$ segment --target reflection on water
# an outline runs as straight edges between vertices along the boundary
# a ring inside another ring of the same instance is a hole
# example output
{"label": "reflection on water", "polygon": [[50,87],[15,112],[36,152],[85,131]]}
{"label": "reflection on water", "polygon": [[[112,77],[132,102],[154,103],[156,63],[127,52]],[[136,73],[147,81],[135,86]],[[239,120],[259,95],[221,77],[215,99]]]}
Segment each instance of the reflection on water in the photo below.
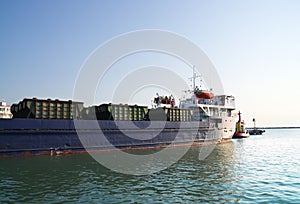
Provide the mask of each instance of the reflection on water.
{"label": "reflection on water", "polygon": [[88,154],[82,155],[71,155],[51,157],[46,156],[34,157],[10,158],[0,160],[0,202],[33,202],[37,203],[54,202],[69,202],[73,203],[82,202],[107,203],[156,203],[166,202],[170,203],[179,202],[219,202],[223,203],[234,202],[255,202],[300,203],[300,152],[299,148],[300,142],[300,130],[270,130],[263,136],[254,136],[250,138],[217,145],[211,155],[204,160],[199,160],[199,147],[192,147],[185,156],[169,168],[154,174],[143,176],[134,176],[115,173],[103,167],[91,158]]}

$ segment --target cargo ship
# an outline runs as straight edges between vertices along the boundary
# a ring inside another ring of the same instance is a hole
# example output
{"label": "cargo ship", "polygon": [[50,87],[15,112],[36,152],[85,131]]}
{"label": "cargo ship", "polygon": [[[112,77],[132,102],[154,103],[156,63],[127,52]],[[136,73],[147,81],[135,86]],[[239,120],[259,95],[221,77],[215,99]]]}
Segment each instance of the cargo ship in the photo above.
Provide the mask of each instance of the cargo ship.
{"label": "cargo ship", "polygon": [[158,95],[154,99],[152,109],[147,106],[120,104],[102,104],[85,107],[83,102],[56,100],[48,99],[26,98],[18,103],[11,106],[11,111],[13,115],[13,119],[0,119],[0,157],[17,156],[46,155],[51,155],[77,153],[82,153],[92,151],[104,151],[146,148],[161,148],[185,145],[193,145],[207,143],[216,143],[225,140],[230,140],[234,134],[235,122],[235,116],[232,112],[235,108],[235,100],[233,96],[225,95],[214,95],[211,90],[202,90],[194,85],[188,96],[180,100],[179,106],[176,106],[173,96],[162,96]]}

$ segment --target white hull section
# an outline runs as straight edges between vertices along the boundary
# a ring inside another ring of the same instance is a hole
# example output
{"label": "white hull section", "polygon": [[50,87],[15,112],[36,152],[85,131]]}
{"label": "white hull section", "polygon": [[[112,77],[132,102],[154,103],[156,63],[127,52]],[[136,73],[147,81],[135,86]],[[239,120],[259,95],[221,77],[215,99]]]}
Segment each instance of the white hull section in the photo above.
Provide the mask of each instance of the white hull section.
{"label": "white hull section", "polygon": [[231,139],[233,137],[235,130],[235,116],[226,116],[222,118],[222,122],[223,126],[222,131],[222,139],[225,140]]}

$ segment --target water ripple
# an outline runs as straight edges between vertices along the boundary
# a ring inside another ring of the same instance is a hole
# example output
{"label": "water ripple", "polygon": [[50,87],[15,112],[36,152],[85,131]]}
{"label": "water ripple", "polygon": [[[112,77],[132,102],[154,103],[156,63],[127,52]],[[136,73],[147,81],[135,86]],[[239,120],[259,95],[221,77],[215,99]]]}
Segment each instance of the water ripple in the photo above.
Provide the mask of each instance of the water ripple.
{"label": "water ripple", "polygon": [[269,130],[265,136],[258,136],[218,145],[209,157],[202,161],[198,161],[199,147],[194,147],[179,161],[169,168],[154,174],[143,176],[124,175],[112,172],[98,164],[88,155],[72,155],[53,157],[48,156],[21,158],[9,158],[0,160],[0,203],[149,203],[243,203],[300,203],[300,148],[300,130]]}

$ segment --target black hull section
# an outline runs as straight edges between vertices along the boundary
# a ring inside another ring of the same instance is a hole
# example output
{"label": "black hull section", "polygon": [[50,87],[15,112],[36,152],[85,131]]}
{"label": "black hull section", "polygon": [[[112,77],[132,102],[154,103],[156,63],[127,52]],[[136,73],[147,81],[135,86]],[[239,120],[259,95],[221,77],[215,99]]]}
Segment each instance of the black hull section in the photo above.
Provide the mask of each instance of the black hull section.
{"label": "black hull section", "polygon": [[[13,120],[0,120],[0,157],[12,156],[41,155],[76,153],[91,151],[104,151],[133,148],[142,148],[161,147],[190,144],[196,142],[215,142],[221,139],[215,127],[218,121],[192,122],[184,122],[134,121],[76,121],[77,125],[71,120],[11,119]],[[95,122],[98,128],[95,128]]]}
{"label": "black hull section", "polygon": [[256,129],[252,129],[254,130],[249,130],[249,134],[252,135],[262,135],[265,131],[266,130]]}

